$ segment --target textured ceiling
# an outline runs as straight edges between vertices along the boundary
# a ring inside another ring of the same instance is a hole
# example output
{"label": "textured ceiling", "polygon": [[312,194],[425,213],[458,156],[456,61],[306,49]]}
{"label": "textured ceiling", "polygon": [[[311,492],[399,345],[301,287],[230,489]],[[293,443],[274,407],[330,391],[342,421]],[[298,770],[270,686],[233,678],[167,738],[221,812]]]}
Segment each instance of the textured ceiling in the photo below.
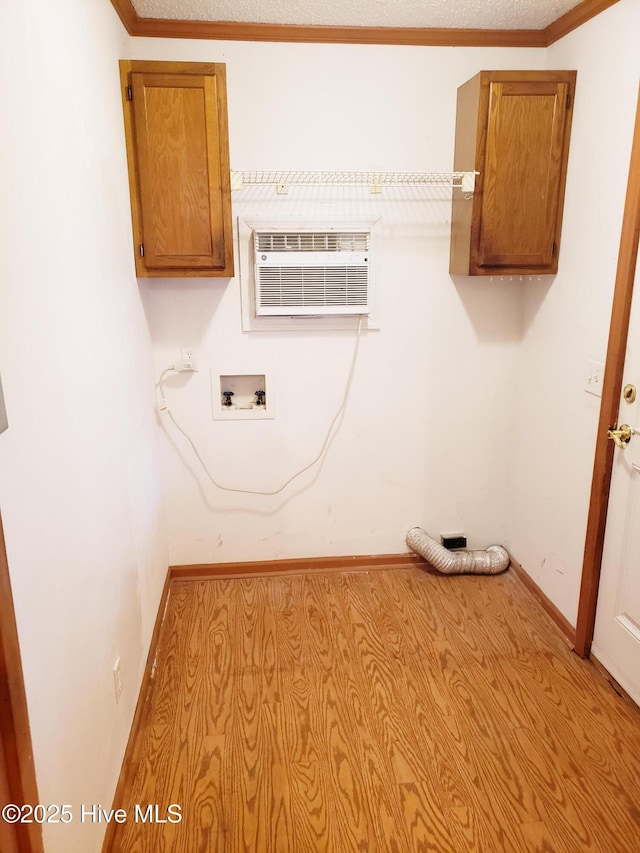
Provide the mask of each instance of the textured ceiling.
{"label": "textured ceiling", "polygon": [[542,29],[578,4],[580,0],[321,0],[308,0],[303,4],[296,0],[133,0],[133,5],[139,17],[209,21],[222,21],[309,25],[430,28],[531,29]]}

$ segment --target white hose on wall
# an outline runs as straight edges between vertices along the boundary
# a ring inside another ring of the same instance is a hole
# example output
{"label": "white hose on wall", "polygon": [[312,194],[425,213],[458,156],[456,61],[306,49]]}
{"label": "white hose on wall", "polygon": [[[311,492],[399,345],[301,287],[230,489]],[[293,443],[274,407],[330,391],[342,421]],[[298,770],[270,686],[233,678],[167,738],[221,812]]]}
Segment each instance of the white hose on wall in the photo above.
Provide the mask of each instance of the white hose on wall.
{"label": "white hose on wall", "polygon": [[435,540],[421,528],[416,527],[409,530],[406,537],[406,542],[410,549],[420,555],[432,566],[440,572],[447,574],[471,573],[480,574],[497,574],[507,569],[509,565],[510,559],[508,552],[502,547],[498,545],[491,545],[485,550],[470,550],[450,551]]}

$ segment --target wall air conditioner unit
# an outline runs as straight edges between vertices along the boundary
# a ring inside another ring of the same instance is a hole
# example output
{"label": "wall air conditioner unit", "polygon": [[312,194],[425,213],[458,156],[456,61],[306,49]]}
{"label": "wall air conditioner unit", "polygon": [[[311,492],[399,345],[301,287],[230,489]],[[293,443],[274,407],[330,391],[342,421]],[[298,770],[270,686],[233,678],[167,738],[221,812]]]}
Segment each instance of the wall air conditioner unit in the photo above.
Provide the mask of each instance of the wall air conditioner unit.
{"label": "wall air conditioner unit", "polygon": [[257,228],[253,232],[254,252],[255,316],[279,316],[368,315],[370,302],[369,257],[370,231],[363,229],[343,230],[272,230]]}

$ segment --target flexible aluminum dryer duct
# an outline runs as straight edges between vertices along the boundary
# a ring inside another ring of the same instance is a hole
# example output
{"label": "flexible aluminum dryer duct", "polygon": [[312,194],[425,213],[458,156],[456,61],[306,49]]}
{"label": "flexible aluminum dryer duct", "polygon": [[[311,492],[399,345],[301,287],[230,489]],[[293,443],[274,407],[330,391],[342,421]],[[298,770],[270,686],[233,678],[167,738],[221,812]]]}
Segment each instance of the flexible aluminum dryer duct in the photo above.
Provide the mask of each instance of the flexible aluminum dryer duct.
{"label": "flexible aluminum dryer duct", "polygon": [[447,574],[472,573],[479,574],[497,574],[507,569],[510,559],[508,552],[502,547],[498,545],[491,545],[485,550],[470,550],[450,551],[435,540],[421,528],[416,527],[409,530],[406,537],[407,544],[411,550],[419,554],[432,566],[440,572]]}

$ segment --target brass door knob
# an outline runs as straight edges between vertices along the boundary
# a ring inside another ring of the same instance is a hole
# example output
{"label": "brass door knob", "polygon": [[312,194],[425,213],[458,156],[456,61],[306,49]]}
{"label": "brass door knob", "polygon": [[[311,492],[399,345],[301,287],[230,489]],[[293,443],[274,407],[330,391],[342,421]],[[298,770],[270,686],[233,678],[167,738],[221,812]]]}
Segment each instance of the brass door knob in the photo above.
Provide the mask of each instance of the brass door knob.
{"label": "brass door knob", "polygon": [[626,424],[622,424],[617,429],[609,429],[607,433],[608,438],[614,441],[615,445],[622,450],[630,441],[632,433],[630,426]]}

